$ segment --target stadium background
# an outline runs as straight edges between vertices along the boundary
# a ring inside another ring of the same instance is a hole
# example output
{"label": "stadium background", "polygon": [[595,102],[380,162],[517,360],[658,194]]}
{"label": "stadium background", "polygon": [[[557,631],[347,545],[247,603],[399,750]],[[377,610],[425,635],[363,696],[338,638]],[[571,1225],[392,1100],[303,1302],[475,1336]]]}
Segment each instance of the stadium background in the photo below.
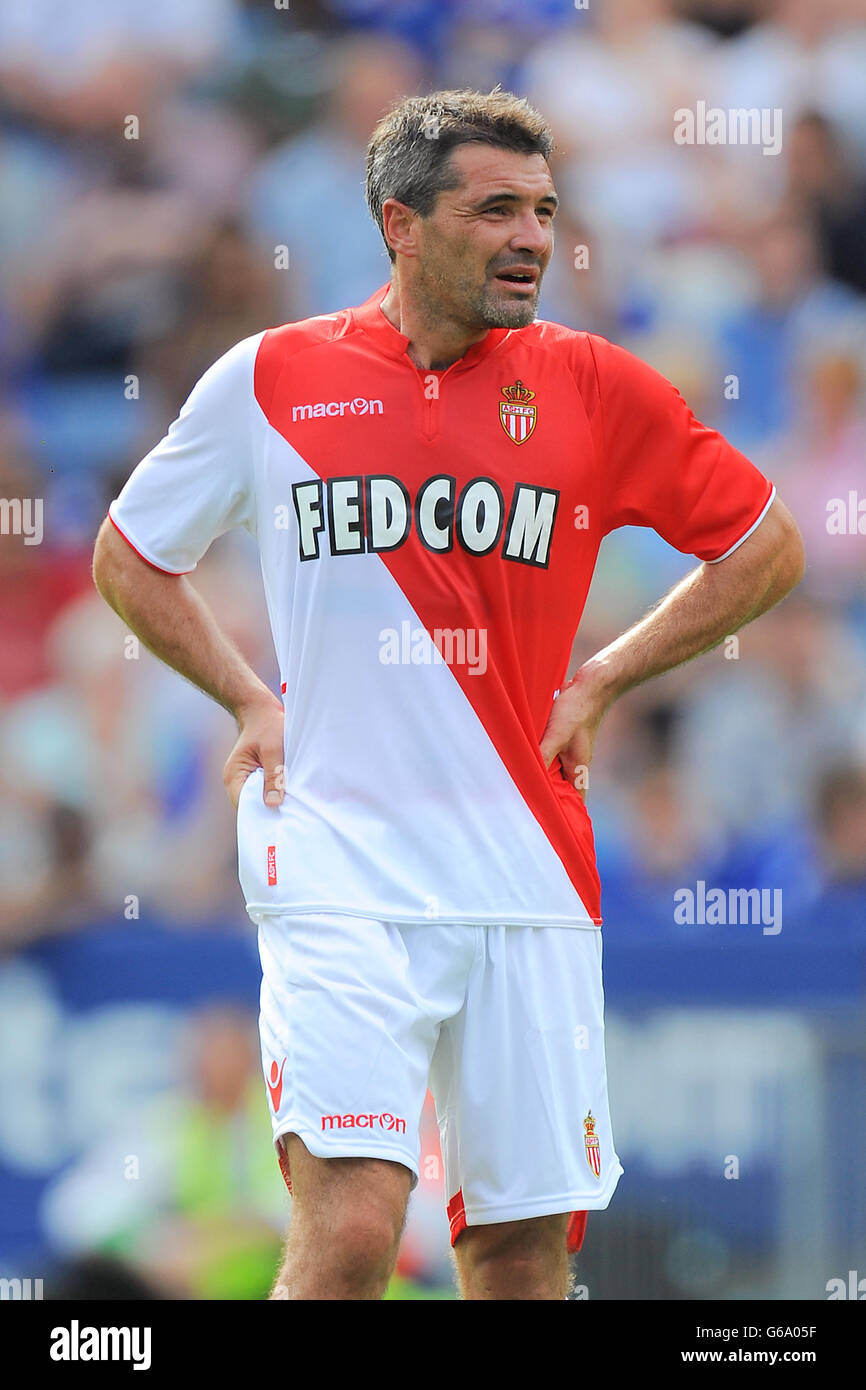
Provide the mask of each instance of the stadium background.
{"label": "stadium background", "polygon": [[[866,1276],[864,965],[866,949],[866,535],[828,529],[828,504],[840,498],[849,523],[866,491],[866,24],[860,0],[589,0],[298,0],[286,7],[235,0],[93,0],[84,8],[3,4],[0,21],[0,496],[44,500],[44,539],[33,545],[4,521],[0,559],[0,1278],[43,1278],[46,1294],[262,1297],[290,1206],[273,1159],[256,1046],[257,955],[236,878],[233,819],[219,776],[235,731],[230,717],[136,646],[90,585],[89,559],[97,524],[133,465],[161,435],[200,373],[231,344],[266,325],[359,303],[387,278],[386,259],[362,198],[362,150],[377,116],[399,94],[439,86],[508,86],[534,99],[556,128],[555,178],[563,202],[541,315],[610,336],[662,369],[695,409],[770,474],[801,523],[810,564],[798,592],[730,645],[632,693],[611,713],[601,732],[589,796],[602,872],[611,1110],[625,1173],[609,1212],[592,1215],[577,1278],[591,1298],[826,1298],[829,1279]],[[634,619],[692,564],[650,533],[630,529],[607,539],[575,650],[576,663]],[[452,1297],[436,1127],[430,1113],[394,1297]],[[255,555],[237,534],[214,545],[194,578],[258,671],[275,680]],[[706,106],[782,109],[783,147],[676,145],[673,111]],[[677,924],[672,894],[701,880],[711,887],[782,890],[782,926]]]}

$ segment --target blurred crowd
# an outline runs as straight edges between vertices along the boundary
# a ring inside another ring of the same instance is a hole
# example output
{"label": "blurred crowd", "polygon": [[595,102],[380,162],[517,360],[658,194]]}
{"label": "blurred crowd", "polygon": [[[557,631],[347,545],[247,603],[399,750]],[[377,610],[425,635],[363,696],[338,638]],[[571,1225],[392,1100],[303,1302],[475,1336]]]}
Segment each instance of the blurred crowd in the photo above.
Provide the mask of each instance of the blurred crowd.
{"label": "blurred crowd", "polygon": [[[0,536],[0,944],[8,952],[66,933],[133,923],[250,934],[237,879],[234,819],[219,776],[235,732],[229,716],[143,650],[93,589],[89,564],[95,531],[130,470],[162,435],[200,374],[237,340],[273,324],[362,302],[388,278],[388,261],[363,199],[364,149],[376,120],[398,96],[444,86],[505,87],[527,94],[555,127],[553,171],[562,202],[541,316],[606,335],[645,358],[676,383],[696,413],[756,461],[794,511],[807,543],[808,573],[794,597],[713,653],[633,692],[610,712],[599,739],[589,787],[609,940],[674,935],[672,891],[694,883],[784,891],[784,940],[866,942],[866,14],[862,0],[184,0],[92,0],[76,7],[0,6],[0,499],[42,499],[42,537],[16,533],[7,507]],[[263,1297],[271,1278],[289,1205],[269,1144],[252,1014],[213,1007],[188,1018],[177,1048],[178,1082],[94,1136],[48,1190],[41,1217],[52,1250],[68,1257],[65,1297]],[[573,656],[575,665],[627,626],[694,564],[649,532],[628,530],[607,538]],[[255,554],[245,534],[218,540],[193,577],[231,636],[272,687],[277,679]],[[449,1284],[447,1233],[434,1118],[428,1104],[422,1137],[424,1179],[390,1296],[411,1297],[415,1279]],[[676,144],[675,113],[698,106],[781,110],[782,146]]]}
{"label": "blurred crowd", "polygon": [[[236,875],[233,817],[218,775],[234,735],[228,716],[139,648],[93,590],[88,567],[95,530],[130,469],[163,433],[200,373],[235,341],[272,324],[361,302],[389,276],[384,251],[363,199],[363,152],[375,119],[400,95],[442,86],[507,87],[526,93],[552,121],[557,145],[552,167],[563,205],[541,315],[618,340],[671,377],[701,419],[718,427],[774,480],[805,535],[809,571],[796,595],[734,643],[634,693],[612,712],[601,733],[590,793],[610,929],[653,930],[670,918],[670,886],[695,880],[785,887],[787,922],[866,933],[866,17],[859,0],[448,0],[150,1],[94,0],[84,8],[0,7],[0,497],[44,499],[44,540],[0,535],[0,940],[13,947],[58,931],[141,915],[248,931]],[[606,540],[574,659],[579,661],[634,620],[692,564],[648,532],[623,532]],[[266,680],[276,679],[258,573],[246,537],[230,535],[215,545],[194,579]],[[673,112],[706,106],[781,109],[782,150],[770,155],[758,145],[677,145]]]}

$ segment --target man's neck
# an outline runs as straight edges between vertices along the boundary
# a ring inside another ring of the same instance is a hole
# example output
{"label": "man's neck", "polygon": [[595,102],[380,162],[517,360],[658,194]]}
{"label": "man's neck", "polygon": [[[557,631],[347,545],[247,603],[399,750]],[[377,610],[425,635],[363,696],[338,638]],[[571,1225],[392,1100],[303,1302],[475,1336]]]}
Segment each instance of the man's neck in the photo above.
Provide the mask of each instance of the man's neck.
{"label": "man's neck", "polygon": [[421,370],[444,370],[462,357],[472,344],[485,338],[490,330],[486,326],[475,332],[444,318],[432,320],[422,305],[413,304],[405,294],[401,295],[398,286],[393,282],[381,305],[382,311],[395,328],[410,340],[406,351],[413,363]]}

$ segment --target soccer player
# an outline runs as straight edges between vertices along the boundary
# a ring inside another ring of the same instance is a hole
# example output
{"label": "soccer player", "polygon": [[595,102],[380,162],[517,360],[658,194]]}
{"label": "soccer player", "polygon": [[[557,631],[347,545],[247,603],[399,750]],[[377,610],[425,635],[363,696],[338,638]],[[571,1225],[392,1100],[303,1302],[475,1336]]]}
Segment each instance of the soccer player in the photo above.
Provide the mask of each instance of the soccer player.
{"label": "soccer player", "polygon": [[[264,331],[236,345],[202,376],[166,436],[136,468],[99,531],[93,566],[98,589],[148,647],[231,712],[240,730],[223,775],[238,816],[239,874],[262,957],[261,1042],[275,1146],[295,1206],[274,1298],[379,1299],[394,1267],[409,1194],[420,1174],[419,1119],[428,1083],[437,1104],[458,1283],[465,1299],[563,1299],[567,1286],[567,1250],[578,1248],[586,1212],[607,1207],[622,1171],[611,1132],[604,1057],[600,892],[584,790],[602,716],[630,688],[708,650],[779,601],[802,577],[800,532],[769,481],[716,432],[699,424],[667,380],[609,341],[536,319],[539,286],[552,251],[556,194],[548,165],[551,131],[525,101],[502,93],[445,92],[402,100],[375,128],[368,151],[367,197],[391,259],[391,278],[361,306]],[[602,537],[621,525],[649,526],[700,563],[642,620],[585,663],[566,685],[567,665]],[[282,685],[278,700],[232,647],[186,575],[221,532],[242,526],[256,537]]]}

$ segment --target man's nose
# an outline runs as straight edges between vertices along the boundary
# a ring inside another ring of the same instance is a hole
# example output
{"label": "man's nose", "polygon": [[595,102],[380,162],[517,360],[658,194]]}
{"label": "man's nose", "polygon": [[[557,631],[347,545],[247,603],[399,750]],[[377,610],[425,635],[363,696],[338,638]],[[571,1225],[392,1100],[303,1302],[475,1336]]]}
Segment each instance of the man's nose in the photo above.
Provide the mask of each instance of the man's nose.
{"label": "man's nose", "polygon": [[534,213],[528,212],[521,220],[510,240],[510,248],[514,251],[525,251],[537,256],[542,256],[548,252],[552,241],[552,228],[548,225],[543,224]]}

